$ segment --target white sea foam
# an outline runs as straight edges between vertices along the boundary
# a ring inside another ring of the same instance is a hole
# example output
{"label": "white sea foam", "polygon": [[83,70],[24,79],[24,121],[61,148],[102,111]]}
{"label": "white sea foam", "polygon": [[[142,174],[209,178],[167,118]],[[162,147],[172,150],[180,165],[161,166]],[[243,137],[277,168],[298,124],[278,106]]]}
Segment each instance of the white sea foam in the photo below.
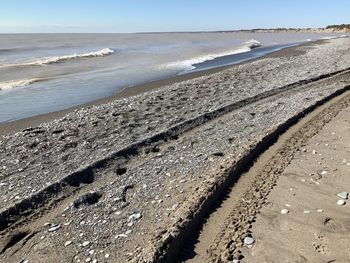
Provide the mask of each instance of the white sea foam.
{"label": "white sea foam", "polygon": [[109,48],[105,48],[98,51],[91,52],[79,54],[75,54],[62,56],[57,56],[42,58],[38,59],[38,60],[15,64],[9,64],[1,65],[0,67],[4,67],[23,66],[43,66],[68,60],[80,58],[102,57],[109,55],[115,52],[114,51],[114,50]]}
{"label": "white sea foam", "polygon": [[196,68],[193,65],[216,59],[217,58],[236,54],[245,53],[250,51],[253,49],[261,46],[260,42],[253,39],[243,43],[245,44],[234,49],[223,52],[201,56],[186,60],[180,61],[171,62],[164,65],[161,65],[160,68],[176,69],[181,70],[191,70]]}
{"label": "white sea foam", "polygon": [[330,36],[328,37],[323,37],[322,40],[327,40],[339,38],[336,36]]}
{"label": "white sea foam", "polygon": [[32,79],[16,80],[4,82],[0,82],[0,90],[12,89],[13,88],[22,87],[27,86],[36,82],[38,82],[43,80],[45,79],[39,78],[34,78]]}

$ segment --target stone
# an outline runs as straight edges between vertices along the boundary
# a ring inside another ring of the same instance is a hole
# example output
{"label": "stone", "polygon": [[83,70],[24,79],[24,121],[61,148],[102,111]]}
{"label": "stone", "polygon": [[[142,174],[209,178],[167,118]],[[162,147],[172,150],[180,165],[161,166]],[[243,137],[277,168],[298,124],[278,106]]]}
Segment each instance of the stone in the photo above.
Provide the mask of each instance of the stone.
{"label": "stone", "polygon": [[84,241],[82,244],[83,247],[85,247],[89,245],[90,243],[90,241]]}
{"label": "stone", "polygon": [[339,205],[345,205],[346,203],[346,201],[341,199],[342,200],[338,200],[337,203]]}
{"label": "stone", "polygon": [[105,257],[106,259],[110,257],[110,255],[109,254],[105,254]]}
{"label": "stone", "polygon": [[312,154],[316,154],[317,152],[318,151],[314,150],[313,149]]}
{"label": "stone", "polygon": [[349,193],[344,191],[339,193],[338,192],[337,196],[342,199],[347,200],[348,198]]}
{"label": "stone", "polygon": [[67,246],[71,244],[73,242],[69,240],[70,241],[66,241],[64,245],[65,246]]}
{"label": "stone", "polygon": [[125,238],[129,237],[125,234],[119,234],[114,237],[116,238]]}
{"label": "stone", "polygon": [[135,213],[129,216],[128,219],[129,222],[135,220],[136,220],[142,217],[141,213],[139,212],[137,213]]}
{"label": "stone", "polygon": [[287,209],[281,209],[280,213],[283,214],[288,214],[289,212],[289,210]]}
{"label": "stone", "polygon": [[244,242],[244,244],[248,246],[254,244],[255,240],[251,237],[247,236],[249,237],[245,237]]}
{"label": "stone", "polygon": [[49,232],[53,232],[58,230],[61,226],[60,225],[52,224],[51,225],[51,226],[48,231]]}

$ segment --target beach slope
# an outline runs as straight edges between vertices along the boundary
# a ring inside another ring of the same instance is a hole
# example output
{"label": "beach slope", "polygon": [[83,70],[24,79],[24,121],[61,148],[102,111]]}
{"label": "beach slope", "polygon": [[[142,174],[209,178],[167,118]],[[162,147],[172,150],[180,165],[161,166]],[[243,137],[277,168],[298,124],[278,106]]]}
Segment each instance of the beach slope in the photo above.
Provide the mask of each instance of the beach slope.
{"label": "beach slope", "polygon": [[[312,112],[333,99],[342,98],[335,109],[331,108],[330,119],[325,118],[306,138],[310,138],[339,112],[349,105],[350,65],[350,38],[341,38],[289,49],[252,62],[227,68],[218,72],[160,87],[138,95],[95,106],[75,110],[58,119],[28,128],[16,133],[9,133],[0,138],[0,260],[10,262],[71,262],[159,262],[173,262],[193,259],[205,252],[208,260],[228,261],[243,255],[240,245],[247,234],[275,179],[267,181],[266,191],[259,194],[262,180],[256,180],[255,184],[247,184],[248,195],[243,199],[249,202],[252,192],[257,203],[252,202],[248,212],[241,213],[229,212],[219,217],[221,222],[211,235],[212,240],[196,252],[196,242],[206,221],[220,205],[239,178],[245,178],[244,174],[254,160],[276,141],[278,137],[295,124],[306,114]],[[230,219],[232,214],[238,216],[238,226]],[[232,231],[225,232],[232,224],[235,235],[231,237]],[[288,159],[291,154],[282,157]]]}

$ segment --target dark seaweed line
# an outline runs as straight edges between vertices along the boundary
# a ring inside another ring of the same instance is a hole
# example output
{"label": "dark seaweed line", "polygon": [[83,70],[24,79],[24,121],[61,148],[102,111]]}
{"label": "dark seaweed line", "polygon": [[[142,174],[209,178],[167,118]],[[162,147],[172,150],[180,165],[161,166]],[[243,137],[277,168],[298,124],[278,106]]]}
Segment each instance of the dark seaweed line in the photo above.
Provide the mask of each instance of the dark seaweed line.
{"label": "dark seaweed line", "polygon": [[[238,179],[248,171],[254,164],[261,154],[277,142],[278,138],[307,114],[326,103],[350,90],[350,86],[346,86],[336,91],[330,95],[318,101],[317,102],[280,125],[271,133],[266,136],[252,149],[247,154],[231,167],[224,179],[219,181],[211,187],[210,194],[206,197],[202,203],[198,204],[197,208],[186,217],[190,220],[182,221],[181,226],[178,226],[178,231],[174,231],[175,235],[169,236],[163,244],[155,251],[154,256],[151,262],[156,263],[173,263],[182,262],[192,257],[195,253],[194,249],[200,232],[209,216],[218,209],[236,183]],[[338,109],[339,111],[344,108],[341,104]]]}
{"label": "dark seaweed line", "polygon": [[210,121],[226,114],[263,99],[283,93],[292,89],[337,75],[349,71],[350,67],[345,69],[322,75],[305,80],[299,81],[282,87],[267,91],[246,99],[227,105],[223,107],[188,120],[176,125],[165,131],[161,132],[143,140],[130,145],[125,148],[112,153],[105,157],[83,167],[41,190],[33,195],[23,200],[0,212],[0,231],[4,230],[24,216],[30,215],[34,210],[45,206],[48,200],[56,199],[58,203],[63,199],[56,196],[69,187],[74,187],[73,193],[84,184],[89,184],[95,181],[94,175],[97,170],[100,170],[119,159],[124,159],[125,163],[133,157],[138,155],[144,149],[153,145],[159,145],[170,140],[176,140],[178,136]]}

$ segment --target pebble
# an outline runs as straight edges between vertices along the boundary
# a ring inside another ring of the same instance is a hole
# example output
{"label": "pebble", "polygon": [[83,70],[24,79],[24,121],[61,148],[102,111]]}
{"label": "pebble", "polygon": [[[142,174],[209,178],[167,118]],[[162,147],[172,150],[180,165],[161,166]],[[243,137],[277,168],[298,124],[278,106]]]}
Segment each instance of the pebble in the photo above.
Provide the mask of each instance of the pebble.
{"label": "pebble", "polygon": [[317,209],[318,214],[319,213],[323,213],[325,211],[322,209]]}
{"label": "pebble", "polygon": [[255,240],[251,237],[245,237],[244,241],[244,245],[245,244],[248,246],[254,244]]}
{"label": "pebble", "polygon": [[85,262],[90,262],[91,260],[91,258],[89,257],[87,258],[86,258]]}
{"label": "pebble", "polygon": [[90,241],[84,241],[82,244],[83,247],[85,247],[89,245],[90,243]]}
{"label": "pebble", "polygon": [[304,212],[302,213],[306,214],[310,214],[310,211],[308,210],[304,210]]}
{"label": "pebble", "polygon": [[95,259],[91,262],[93,263],[97,263],[98,262],[97,259]]}
{"label": "pebble", "polygon": [[49,232],[53,232],[57,230],[62,226],[59,225],[51,224],[51,226],[48,231]]}
{"label": "pebble", "polygon": [[316,154],[317,152],[318,151],[314,150],[313,149],[312,154]]}
{"label": "pebble", "polygon": [[322,170],[321,175],[324,175],[328,173],[327,171],[323,171]]}
{"label": "pebble", "polygon": [[67,246],[71,244],[73,242],[69,240],[70,241],[66,241],[64,245],[65,246]]}
{"label": "pebble", "polygon": [[341,192],[337,194],[338,197],[342,199],[347,200],[348,198],[349,193],[344,191],[345,192]]}
{"label": "pebble", "polygon": [[109,258],[111,256],[109,254],[105,254],[105,258]]}
{"label": "pebble", "polygon": [[282,209],[280,212],[282,213],[280,214],[288,214],[289,212],[290,211],[286,209]]}
{"label": "pebble", "polygon": [[241,261],[236,259],[231,262],[233,263],[241,263],[239,262]]}
{"label": "pebble", "polygon": [[176,204],[175,204],[170,208],[165,209],[168,211],[172,211],[176,210],[176,209],[178,205]]}
{"label": "pebble", "polygon": [[141,213],[137,212],[139,213],[135,213],[129,216],[128,221],[136,220],[142,217]]}
{"label": "pebble", "polygon": [[125,238],[129,237],[125,234],[119,234],[114,237],[116,238],[121,238],[119,237]]}
{"label": "pebble", "polygon": [[339,205],[345,205],[346,203],[346,201],[341,199],[342,200],[338,200],[337,203]]}

